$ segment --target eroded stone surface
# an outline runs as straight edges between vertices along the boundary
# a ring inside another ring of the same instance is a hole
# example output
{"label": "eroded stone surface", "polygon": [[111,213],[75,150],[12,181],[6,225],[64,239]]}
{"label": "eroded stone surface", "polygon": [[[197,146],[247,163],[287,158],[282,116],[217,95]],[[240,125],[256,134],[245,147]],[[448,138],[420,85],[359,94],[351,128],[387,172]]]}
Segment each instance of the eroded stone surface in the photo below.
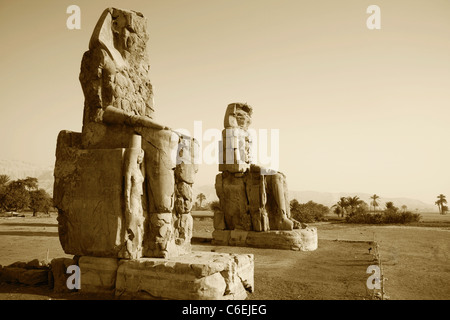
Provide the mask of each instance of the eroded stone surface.
{"label": "eroded stone surface", "polygon": [[163,299],[211,300],[222,299],[245,299],[248,291],[252,292],[254,288],[254,259],[253,255],[242,255],[205,252],[194,252],[190,254],[169,259],[144,258],[137,260],[121,260],[118,267],[116,290],[116,296],[120,298]]}
{"label": "eroded stone surface", "polygon": [[33,286],[38,285],[47,285],[49,281],[49,272],[50,268],[48,262],[41,260],[35,259],[31,261],[27,262],[19,261],[4,267],[0,266],[0,282],[17,283]]}
{"label": "eroded stone surface", "polygon": [[307,227],[302,229],[296,229],[291,231],[281,230],[273,230],[265,232],[259,232],[240,230],[214,230],[212,235],[213,237],[212,244],[217,245],[243,246],[260,248],[281,249],[285,250],[308,251],[315,251],[318,247],[317,229],[314,227]]}
{"label": "eroded stone surface", "polygon": [[72,274],[67,274],[67,268],[72,265],[77,265],[77,262],[75,260],[67,258],[56,258],[51,261],[51,267],[52,281],[51,286],[53,287],[53,291],[56,293],[70,292],[71,291],[67,286],[67,279]]}
{"label": "eroded stone surface", "polygon": [[79,266],[81,273],[81,285],[80,292],[87,293],[110,294],[114,294],[116,284],[116,280],[118,264],[118,259],[112,258],[104,258],[84,256],[79,259]]}
{"label": "eroded stone surface", "polygon": [[29,269],[17,268],[11,267],[13,268],[2,268],[2,271],[0,277],[1,282],[19,283],[27,285],[31,285],[48,284],[48,270],[38,269]]}

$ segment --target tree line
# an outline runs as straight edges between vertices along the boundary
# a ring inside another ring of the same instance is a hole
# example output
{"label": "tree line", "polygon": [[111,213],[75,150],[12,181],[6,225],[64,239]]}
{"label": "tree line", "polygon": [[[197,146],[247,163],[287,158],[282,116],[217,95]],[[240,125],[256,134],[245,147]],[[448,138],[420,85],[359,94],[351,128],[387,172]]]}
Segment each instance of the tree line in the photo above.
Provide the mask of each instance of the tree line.
{"label": "tree line", "polygon": [[0,212],[21,212],[27,209],[33,212],[33,216],[36,216],[39,211],[48,214],[50,209],[53,207],[53,199],[45,190],[39,187],[37,178],[31,177],[27,177],[24,179],[11,180],[9,176],[4,174],[0,174]]}
{"label": "tree line", "polygon": [[[332,212],[338,215],[344,222],[351,223],[376,224],[404,223],[417,222],[421,220],[421,215],[407,210],[407,206],[403,205],[399,208],[391,201],[386,202],[384,209],[378,209],[380,205],[379,201],[380,197],[375,194],[371,197],[372,201],[368,204],[357,196],[343,197],[334,205],[330,208],[327,206],[311,201],[305,203],[301,203],[296,199],[290,200],[290,207],[291,217],[301,222],[306,223],[325,221],[329,219],[328,213]],[[214,201],[209,204],[209,209],[213,211],[221,211],[219,201]]]}
{"label": "tree line", "polygon": [[375,194],[369,198],[373,201],[368,204],[357,196],[349,197],[341,197],[339,201],[334,205],[332,206],[333,212],[342,218],[345,218],[345,221],[351,223],[368,223],[372,224],[395,223],[407,223],[420,221],[422,215],[415,213],[413,213],[407,210],[407,205],[402,205],[400,209],[391,201],[386,202],[384,208],[380,210],[376,209],[381,206],[378,201],[381,198]]}

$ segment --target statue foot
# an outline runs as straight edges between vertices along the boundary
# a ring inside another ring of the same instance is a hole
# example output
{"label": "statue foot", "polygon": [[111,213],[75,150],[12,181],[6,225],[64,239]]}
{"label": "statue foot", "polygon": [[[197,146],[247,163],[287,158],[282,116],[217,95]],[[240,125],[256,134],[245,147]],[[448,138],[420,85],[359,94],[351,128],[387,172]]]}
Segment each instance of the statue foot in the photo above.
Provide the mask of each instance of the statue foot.
{"label": "statue foot", "polygon": [[293,222],[293,228],[296,229],[304,229],[309,226],[292,218],[289,219]]}
{"label": "statue foot", "polygon": [[278,225],[278,230],[286,230],[290,231],[293,230],[294,226],[294,222],[289,219],[285,217],[283,217],[279,220]]}

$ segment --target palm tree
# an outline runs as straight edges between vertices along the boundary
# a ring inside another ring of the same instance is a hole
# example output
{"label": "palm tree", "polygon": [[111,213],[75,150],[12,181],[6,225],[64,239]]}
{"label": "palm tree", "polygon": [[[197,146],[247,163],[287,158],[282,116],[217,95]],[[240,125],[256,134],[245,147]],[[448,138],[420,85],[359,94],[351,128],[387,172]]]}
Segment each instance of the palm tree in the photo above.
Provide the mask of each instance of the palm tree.
{"label": "palm tree", "polygon": [[10,181],[10,177],[8,175],[4,174],[0,174],[0,186],[4,186],[5,185]]}
{"label": "palm tree", "polygon": [[402,205],[401,207],[404,213],[405,211],[406,213],[407,207],[406,205]]}
{"label": "palm tree", "polygon": [[359,206],[358,205],[362,204],[364,202],[357,196],[353,196],[355,197],[348,197],[347,199],[347,203],[349,207],[350,205],[351,211],[353,213],[355,208]]}
{"label": "palm tree", "polygon": [[346,207],[348,207],[348,205],[347,198],[343,197],[341,197],[339,201],[334,205],[331,208],[335,207],[336,208],[335,213],[340,213],[342,218],[344,215],[346,211]]}
{"label": "palm tree", "polygon": [[438,200],[434,203],[438,206],[440,214],[444,214],[445,211],[444,210],[445,204],[447,204],[446,196],[442,194],[441,193],[438,197],[437,195]]}
{"label": "palm tree", "polygon": [[196,199],[199,201],[199,207],[202,207],[202,203],[205,199],[206,201],[206,197],[203,193],[199,193],[201,194],[198,194]]}
{"label": "palm tree", "polygon": [[371,197],[369,198],[373,200],[371,203],[371,204],[374,208],[374,212],[376,211],[376,207],[379,205],[377,201],[376,200],[380,198],[378,195],[375,194]]}

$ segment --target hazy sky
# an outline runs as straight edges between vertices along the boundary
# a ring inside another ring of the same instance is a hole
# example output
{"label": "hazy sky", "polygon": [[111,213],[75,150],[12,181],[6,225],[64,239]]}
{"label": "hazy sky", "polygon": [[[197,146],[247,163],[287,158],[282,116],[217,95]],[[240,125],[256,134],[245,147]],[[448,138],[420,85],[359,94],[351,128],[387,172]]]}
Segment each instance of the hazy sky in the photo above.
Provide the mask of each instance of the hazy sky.
{"label": "hazy sky", "polygon": [[[202,121],[203,129],[223,129],[223,114],[229,102],[248,102],[254,109],[252,129],[280,129],[280,170],[286,174],[290,190],[338,191],[376,193],[384,197],[414,197],[432,204],[439,193],[450,194],[450,88],[450,0],[411,0],[405,1],[367,0],[220,0],[40,1],[0,1],[0,28],[1,58],[0,159],[14,159],[40,164],[53,164],[57,133],[61,130],[81,131],[84,98],[78,79],[82,55],[87,49],[92,31],[103,10],[110,6],[140,11],[148,18],[150,35],[149,48],[152,82],[155,92],[156,120],[171,127],[193,130],[194,121]],[[68,30],[66,7],[76,3],[81,9],[81,30]],[[376,3],[381,9],[381,30],[368,30],[366,7]],[[213,184],[217,165],[201,165],[197,185]]]}

